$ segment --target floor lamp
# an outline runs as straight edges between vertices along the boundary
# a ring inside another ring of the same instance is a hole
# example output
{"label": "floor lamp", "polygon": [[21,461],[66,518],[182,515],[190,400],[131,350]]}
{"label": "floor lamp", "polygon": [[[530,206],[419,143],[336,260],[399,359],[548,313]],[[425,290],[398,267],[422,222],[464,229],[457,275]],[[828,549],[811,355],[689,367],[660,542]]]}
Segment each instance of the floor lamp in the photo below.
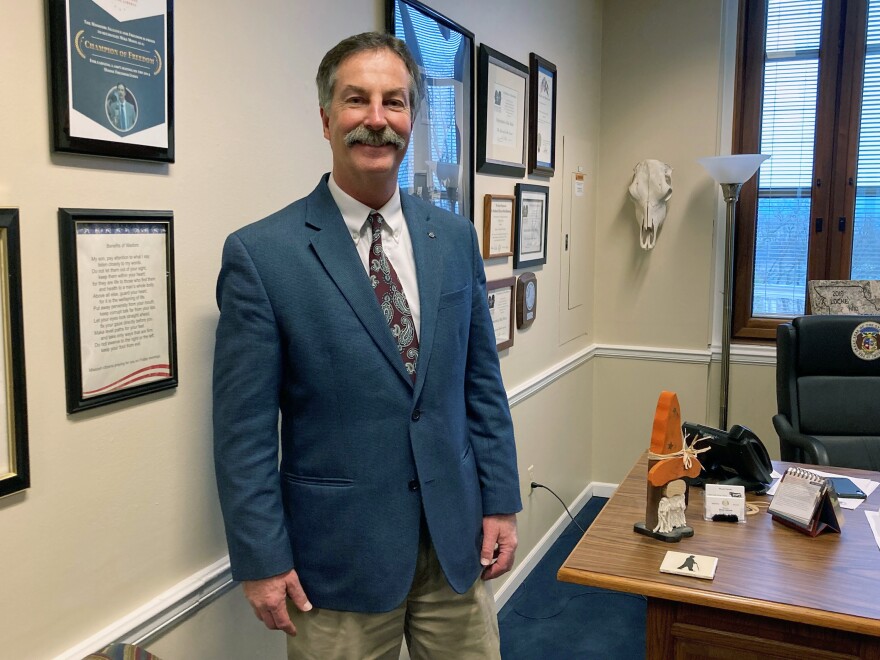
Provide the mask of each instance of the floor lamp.
{"label": "floor lamp", "polygon": [[730,352],[733,271],[733,250],[734,244],[735,210],[742,185],[754,175],[762,163],[771,156],[759,154],[742,154],[738,155],[708,157],[697,160],[721,187],[726,206],[725,260],[724,273],[721,372],[719,426],[723,431],[728,429],[727,423]]}

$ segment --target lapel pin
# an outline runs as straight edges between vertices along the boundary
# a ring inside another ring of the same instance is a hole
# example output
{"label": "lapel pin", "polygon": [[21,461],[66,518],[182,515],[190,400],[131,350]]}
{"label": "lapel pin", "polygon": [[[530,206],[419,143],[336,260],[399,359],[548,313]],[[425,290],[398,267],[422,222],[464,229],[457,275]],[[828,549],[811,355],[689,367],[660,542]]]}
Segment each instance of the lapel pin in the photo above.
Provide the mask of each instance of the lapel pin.
{"label": "lapel pin", "polygon": [[429,238],[435,239],[435,235],[434,232],[429,232],[428,234]]}

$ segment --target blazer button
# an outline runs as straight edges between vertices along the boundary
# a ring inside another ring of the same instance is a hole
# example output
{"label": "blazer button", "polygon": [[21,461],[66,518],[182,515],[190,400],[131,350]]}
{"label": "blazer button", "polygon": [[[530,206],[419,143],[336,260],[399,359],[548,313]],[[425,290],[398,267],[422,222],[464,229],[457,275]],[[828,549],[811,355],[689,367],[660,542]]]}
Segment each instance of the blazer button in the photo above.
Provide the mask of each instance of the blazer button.
{"label": "blazer button", "polygon": [[414,491],[418,491],[419,489],[419,482],[416,480],[413,480],[409,481],[408,486],[409,490]]}
{"label": "blazer button", "polygon": [[414,421],[418,421],[420,418],[421,414],[419,409],[415,409],[412,413],[411,418]]}

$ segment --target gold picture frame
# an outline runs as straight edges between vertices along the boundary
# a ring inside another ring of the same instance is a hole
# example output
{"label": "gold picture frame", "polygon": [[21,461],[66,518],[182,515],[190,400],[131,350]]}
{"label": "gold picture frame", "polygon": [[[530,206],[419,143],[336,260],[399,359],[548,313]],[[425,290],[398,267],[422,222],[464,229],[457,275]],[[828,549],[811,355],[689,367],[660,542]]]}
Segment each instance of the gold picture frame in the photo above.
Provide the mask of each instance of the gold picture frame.
{"label": "gold picture frame", "polygon": [[484,199],[483,230],[483,246],[482,253],[484,259],[512,256],[514,249],[514,226],[516,198],[512,195],[503,195],[485,194]]}

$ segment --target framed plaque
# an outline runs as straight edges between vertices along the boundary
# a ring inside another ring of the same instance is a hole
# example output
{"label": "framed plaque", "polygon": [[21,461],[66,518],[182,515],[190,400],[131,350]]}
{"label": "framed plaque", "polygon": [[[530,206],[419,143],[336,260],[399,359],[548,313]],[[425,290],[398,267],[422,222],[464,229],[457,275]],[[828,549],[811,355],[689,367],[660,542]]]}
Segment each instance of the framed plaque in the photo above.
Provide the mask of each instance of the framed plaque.
{"label": "framed plaque", "polygon": [[173,0],[47,0],[48,14],[53,147],[56,151],[122,158],[174,162]]}
{"label": "framed plaque", "polygon": [[487,290],[488,302],[496,337],[496,347],[499,352],[512,347],[514,340],[513,324],[514,314],[514,291],[517,280],[513,277],[487,282]]}
{"label": "framed plaque", "polygon": [[386,0],[386,30],[406,42],[424,77],[426,96],[416,114],[407,153],[398,173],[399,186],[406,192],[418,196],[435,205],[473,220],[474,206],[473,73],[474,51],[474,35],[470,31],[417,0]]}
{"label": "framed plaque", "polygon": [[176,387],[178,383],[176,339],[173,234],[173,217],[170,211],[131,211],[76,209],[59,209],[67,411],[73,413],[153,392]]}
{"label": "framed plaque", "polygon": [[529,119],[529,173],[552,177],[555,171],[556,149],[556,110],[557,88],[557,67],[534,53],[530,53],[529,98],[530,102]]}
{"label": "framed plaque", "polygon": [[517,286],[517,302],[516,309],[517,329],[525,328],[531,325],[535,319],[537,306],[537,280],[535,274],[531,272],[527,272],[519,275]]}
{"label": "framed plaque", "polygon": [[515,211],[515,197],[510,195],[498,195],[486,194],[484,198],[483,233],[483,255],[484,259],[509,256],[513,254],[514,240],[513,230]]}
{"label": "framed plaque", "polygon": [[478,123],[477,152],[477,172],[518,177],[524,176],[526,167],[525,133],[528,108],[528,67],[481,43],[479,52],[477,105]]}
{"label": "framed plaque", "polygon": [[0,355],[0,432],[3,440],[0,450],[0,498],[29,488],[30,482],[24,348],[24,337],[22,311],[21,272],[18,209],[4,208],[0,210],[0,335],[3,345]]}
{"label": "framed plaque", "polygon": [[515,185],[516,205],[516,218],[514,260],[514,268],[530,267],[546,263],[547,247],[549,188],[545,186],[519,183]]}

